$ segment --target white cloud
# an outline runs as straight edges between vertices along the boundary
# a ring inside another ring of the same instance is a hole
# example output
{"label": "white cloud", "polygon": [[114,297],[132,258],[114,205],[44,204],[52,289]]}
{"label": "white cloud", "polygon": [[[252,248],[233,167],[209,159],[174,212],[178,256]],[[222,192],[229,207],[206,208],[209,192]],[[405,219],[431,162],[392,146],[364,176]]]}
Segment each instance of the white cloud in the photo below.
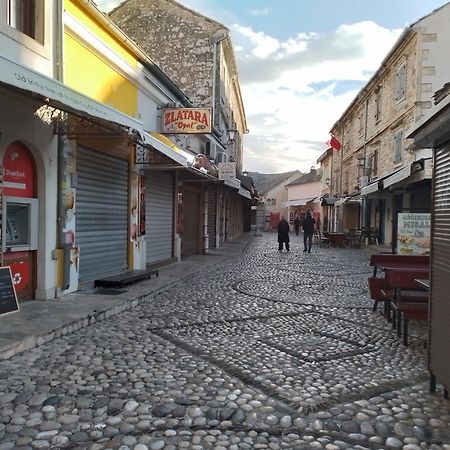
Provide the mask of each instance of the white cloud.
{"label": "white cloud", "polygon": [[267,6],[264,7],[260,9],[252,9],[248,11],[250,15],[257,16],[268,16],[270,12],[270,8]]}
{"label": "white cloud", "polygon": [[377,68],[402,31],[382,28],[373,22],[366,22],[343,25],[330,34],[302,33],[283,42],[265,34],[237,24],[232,26],[233,40],[238,48],[237,55],[241,86],[250,133],[245,139],[244,167],[248,170],[269,173],[297,169],[308,171],[326,148],[325,143],[329,136],[329,130]]}

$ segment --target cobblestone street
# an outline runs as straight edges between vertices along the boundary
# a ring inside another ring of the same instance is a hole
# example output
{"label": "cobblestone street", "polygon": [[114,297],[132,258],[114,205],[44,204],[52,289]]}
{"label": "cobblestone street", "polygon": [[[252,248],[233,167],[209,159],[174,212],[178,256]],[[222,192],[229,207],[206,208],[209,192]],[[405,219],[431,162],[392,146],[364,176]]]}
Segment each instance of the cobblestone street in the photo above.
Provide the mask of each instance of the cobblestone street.
{"label": "cobblestone street", "polygon": [[277,252],[276,234],[265,233],[260,237],[255,237],[242,255],[182,282],[135,308],[4,361],[0,362],[0,450],[63,449],[153,449],[231,449],[450,449],[450,402],[443,399],[441,390],[435,395],[429,395],[426,365],[426,323],[411,323],[410,345],[406,348],[380,313],[371,311],[372,304],[367,291],[367,278],[370,272],[367,250],[314,248],[311,254],[303,253],[302,237],[291,236],[291,252]]}

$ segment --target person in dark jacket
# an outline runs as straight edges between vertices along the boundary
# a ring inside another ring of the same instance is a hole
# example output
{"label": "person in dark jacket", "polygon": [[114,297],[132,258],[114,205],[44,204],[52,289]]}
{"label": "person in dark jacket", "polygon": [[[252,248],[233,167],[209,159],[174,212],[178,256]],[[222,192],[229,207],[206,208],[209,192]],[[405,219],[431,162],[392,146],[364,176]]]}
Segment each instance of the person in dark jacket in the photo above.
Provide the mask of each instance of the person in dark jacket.
{"label": "person in dark jacket", "polygon": [[298,216],[297,216],[294,221],[294,225],[295,233],[298,237],[299,234],[300,226],[301,226],[301,222]]}
{"label": "person in dark jacket", "polygon": [[284,217],[282,217],[278,225],[278,235],[279,251],[282,251],[283,247],[283,243],[284,243],[287,251],[289,252],[289,244],[290,240],[289,235],[289,225],[287,221],[286,221]]}
{"label": "person in dark jacket", "polygon": [[302,223],[302,227],[304,232],[304,251],[302,252],[311,252],[312,240],[314,232],[314,227],[315,221],[313,217],[311,216],[311,212],[307,210],[306,216],[304,219]]}

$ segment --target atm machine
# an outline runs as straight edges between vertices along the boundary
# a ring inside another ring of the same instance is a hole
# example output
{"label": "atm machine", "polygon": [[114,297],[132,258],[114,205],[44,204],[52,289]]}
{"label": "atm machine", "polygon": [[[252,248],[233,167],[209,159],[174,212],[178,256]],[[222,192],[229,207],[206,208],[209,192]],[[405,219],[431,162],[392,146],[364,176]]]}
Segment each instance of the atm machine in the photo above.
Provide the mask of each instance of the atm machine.
{"label": "atm machine", "polygon": [[4,196],[2,204],[1,250],[3,253],[3,266],[11,266],[11,272],[17,295],[19,300],[30,299],[34,297],[35,278],[34,267],[35,254],[37,249],[38,235],[38,199],[34,198],[28,198]]}

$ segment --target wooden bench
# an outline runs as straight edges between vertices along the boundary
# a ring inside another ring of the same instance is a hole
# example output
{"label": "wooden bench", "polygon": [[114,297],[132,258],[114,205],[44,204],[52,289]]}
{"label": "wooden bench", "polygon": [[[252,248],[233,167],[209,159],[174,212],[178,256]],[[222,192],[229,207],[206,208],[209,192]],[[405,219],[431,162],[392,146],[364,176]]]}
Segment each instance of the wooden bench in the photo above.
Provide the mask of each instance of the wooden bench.
{"label": "wooden bench", "polygon": [[407,269],[395,269],[389,270],[386,279],[387,288],[382,289],[382,295],[385,296],[386,300],[390,299],[389,306],[392,311],[392,323],[394,330],[396,327],[398,336],[401,337],[401,324],[403,319],[403,342],[406,347],[408,344],[408,320],[427,320],[428,314],[428,292],[422,289],[415,280],[429,277],[429,270],[409,268]]}
{"label": "wooden bench", "polygon": [[100,279],[95,279],[94,284],[95,288],[100,287],[121,288],[125,286],[145,279],[149,279],[153,275],[159,276],[159,270],[155,269],[150,270],[132,270],[124,272],[108,277]]}

